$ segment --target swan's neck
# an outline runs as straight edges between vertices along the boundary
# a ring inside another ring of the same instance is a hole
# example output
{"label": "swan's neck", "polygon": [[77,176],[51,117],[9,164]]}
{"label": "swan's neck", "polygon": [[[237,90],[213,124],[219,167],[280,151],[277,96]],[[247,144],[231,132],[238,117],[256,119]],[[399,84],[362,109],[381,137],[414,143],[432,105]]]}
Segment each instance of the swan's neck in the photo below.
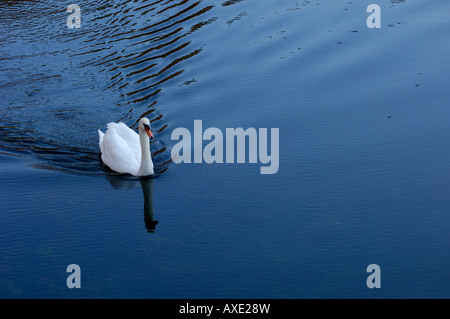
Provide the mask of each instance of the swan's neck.
{"label": "swan's neck", "polygon": [[139,170],[137,175],[140,176],[152,175],[154,173],[153,168],[153,164],[151,156],[149,138],[145,132],[141,130],[139,130],[139,134],[141,150],[141,162]]}

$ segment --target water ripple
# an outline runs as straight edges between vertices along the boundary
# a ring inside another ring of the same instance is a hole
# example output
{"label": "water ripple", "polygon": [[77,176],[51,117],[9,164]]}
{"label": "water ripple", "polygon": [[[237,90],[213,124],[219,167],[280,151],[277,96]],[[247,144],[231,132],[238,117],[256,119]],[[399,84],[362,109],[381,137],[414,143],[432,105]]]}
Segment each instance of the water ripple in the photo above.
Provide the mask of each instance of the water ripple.
{"label": "water ripple", "polygon": [[171,125],[166,120],[163,106],[159,102],[162,91],[184,72],[189,59],[201,53],[203,48],[194,46],[189,38],[194,32],[217,19],[206,14],[215,6],[201,1],[180,0],[138,1],[127,0],[116,2],[91,0],[81,3],[81,29],[69,29],[65,24],[68,14],[64,4],[32,1],[0,1],[0,39],[4,44],[0,49],[0,98],[4,101],[0,110],[1,120],[0,153],[18,156],[31,156],[39,161],[38,166],[79,173],[103,173],[104,168],[98,161],[97,128],[104,129],[106,123],[113,121],[122,121],[136,130],[140,118],[145,116],[150,119],[157,139],[151,143],[156,165],[165,167],[170,160],[170,148],[164,132]]}

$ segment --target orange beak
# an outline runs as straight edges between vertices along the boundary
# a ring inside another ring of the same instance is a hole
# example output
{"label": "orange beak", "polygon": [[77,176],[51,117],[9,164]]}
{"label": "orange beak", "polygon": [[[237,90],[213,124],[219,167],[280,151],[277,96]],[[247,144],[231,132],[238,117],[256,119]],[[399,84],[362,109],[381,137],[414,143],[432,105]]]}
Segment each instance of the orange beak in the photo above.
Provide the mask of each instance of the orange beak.
{"label": "orange beak", "polygon": [[145,128],[145,130],[150,139],[153,139],[154,138],[153,134],[150,129],[150,127],[146,125]]}

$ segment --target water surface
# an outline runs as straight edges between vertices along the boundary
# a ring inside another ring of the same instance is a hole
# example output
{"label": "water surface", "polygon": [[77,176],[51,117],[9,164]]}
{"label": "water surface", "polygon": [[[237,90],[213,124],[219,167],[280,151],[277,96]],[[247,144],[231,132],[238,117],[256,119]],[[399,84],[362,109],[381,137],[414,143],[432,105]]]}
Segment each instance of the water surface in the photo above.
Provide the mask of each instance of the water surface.
{"label": "water surface", "polygon": [[[446,1],[381,1],[382,28],[370,30],[366,24],[368,1],[142,1],[78,1],[82,11],[82,28],[70,30],[66,25],[68,2],[0,1],[0,221],[0,296],[4,298],[418,298],[449,298],[450,180],[448,61],[450,8]],[[192,130],[195,119],[201,119],[205,128],[280,128],[280,170],[274,175],[260,175],[260,164],[170,164],[171,132],[180,126]],[[122,121],[135,129],[141,116],[150,118],[156,139],[150,144],[155,162],[162,175],[142,181],[113,173],[99,162],[97,129],[106,130],[106,122]],[[66,288],[66,266],[73,263],[81,265],[82,289]],[[381,266],[382,289],[368,289],[366,267],[374,263]]]}

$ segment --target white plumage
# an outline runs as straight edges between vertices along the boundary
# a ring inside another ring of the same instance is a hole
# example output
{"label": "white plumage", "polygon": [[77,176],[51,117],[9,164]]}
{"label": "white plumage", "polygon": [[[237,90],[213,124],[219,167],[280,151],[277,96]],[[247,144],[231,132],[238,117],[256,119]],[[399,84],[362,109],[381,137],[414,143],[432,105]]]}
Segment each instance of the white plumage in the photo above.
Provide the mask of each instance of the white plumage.
{"label": "white plumage", "polygon": [[150,127],[150,121],[146,118],[142,118],[139,123],[139,135],[123,123],[108,123],[106,134],[99,130],[99,143],[102,161],[110,168],[115,171],[121,173],[127,173],[136,176],[145,176],[153,174],[153,164],[150,151],[149,138],[153,137]]}

